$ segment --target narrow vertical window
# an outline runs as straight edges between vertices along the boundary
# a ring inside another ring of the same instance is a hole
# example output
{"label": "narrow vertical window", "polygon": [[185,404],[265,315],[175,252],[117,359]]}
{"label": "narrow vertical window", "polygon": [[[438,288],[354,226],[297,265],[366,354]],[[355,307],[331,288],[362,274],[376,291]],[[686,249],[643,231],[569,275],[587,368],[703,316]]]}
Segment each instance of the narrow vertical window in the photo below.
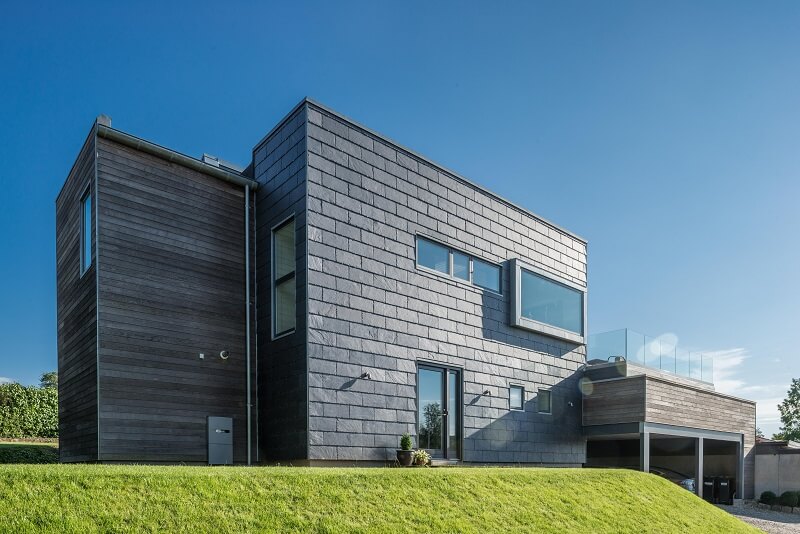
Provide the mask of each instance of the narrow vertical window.
{"label": "narrow vertical window", "polygon": [[537,412],[544,414],[552,414],[552,402],[551,391],[546,389],[538,389],[537,406]]}
{"label": "narrow vertical window", "polygon": [[81,236],[80,241],[81,247],[81,274],[85,273],[92,264],[92,198],[91,191],[89,188],[81,200]]}
{"label": "narrow vertical window", "polygon": [[454,251],[452,252],[453,268],[453,276],[466,281],[470,281],[470,257],[459,252]]}
{"label": "narrow vertical window", "polygon": [[296,262],[295,239],[295,222],[293,217],[273,230],[272,238],[273,262],[272,268],[273,276],[273,337],[288,333],[294,330],[296,325],[296,291],[295,268]]}
{"label": "narrow vertical window", "polygon": [[524,389],[522,386],[518,386],[512,385],[509,390],[509,405],[511,410],[524,410]]}

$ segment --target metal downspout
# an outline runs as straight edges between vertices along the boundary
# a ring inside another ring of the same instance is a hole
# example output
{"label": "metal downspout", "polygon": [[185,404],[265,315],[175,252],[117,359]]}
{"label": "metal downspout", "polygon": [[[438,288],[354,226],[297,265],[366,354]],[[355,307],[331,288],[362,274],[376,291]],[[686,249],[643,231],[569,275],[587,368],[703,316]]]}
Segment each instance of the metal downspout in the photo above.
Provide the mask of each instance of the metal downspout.
{"label": "metal downspout", "polygon": [[251,359],[250,304],[250,231],[249,227],[250,215],[250,189],[249,185],[245,185],[245,268],[246,310],[246,392],[247,399],[246,401],[247,425],[247,465],[252,465],[252,441],[251,437],[252,427],[251,369]]}

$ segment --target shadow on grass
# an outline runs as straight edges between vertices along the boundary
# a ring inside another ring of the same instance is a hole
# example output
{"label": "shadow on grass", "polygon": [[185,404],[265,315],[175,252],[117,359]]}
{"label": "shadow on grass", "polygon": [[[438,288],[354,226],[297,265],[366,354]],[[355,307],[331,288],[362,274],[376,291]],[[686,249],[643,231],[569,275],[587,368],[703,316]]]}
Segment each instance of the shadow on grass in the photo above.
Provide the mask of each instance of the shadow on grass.
{"label": "shadow on grass", "polygon": [[47,464],[58,463],[59,453],[56,445],[44,443],[0,443],[0,464]]}

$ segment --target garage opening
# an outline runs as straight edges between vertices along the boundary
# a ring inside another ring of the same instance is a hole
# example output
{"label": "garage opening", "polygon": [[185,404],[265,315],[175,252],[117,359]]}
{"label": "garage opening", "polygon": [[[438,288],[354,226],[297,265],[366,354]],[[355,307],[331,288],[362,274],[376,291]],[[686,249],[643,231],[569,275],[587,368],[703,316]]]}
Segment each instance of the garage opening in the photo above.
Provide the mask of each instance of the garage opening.
{"label": "garage opening", "polygon": [[727,439],[716,439],[652,433],[644,433],[637,436],[592,436],[587,441],[586,467],[625,468],[643,470],[663,477],[713,502],[727,502],[734,496],[741,495],[739,480],[742,459],[740,442]]}

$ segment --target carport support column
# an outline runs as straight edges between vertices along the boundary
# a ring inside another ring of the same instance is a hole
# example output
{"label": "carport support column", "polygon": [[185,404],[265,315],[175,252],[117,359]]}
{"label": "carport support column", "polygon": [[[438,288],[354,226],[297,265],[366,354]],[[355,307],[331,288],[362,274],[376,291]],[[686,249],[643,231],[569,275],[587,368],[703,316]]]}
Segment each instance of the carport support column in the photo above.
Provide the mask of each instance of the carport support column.
{"label": "carport support column", "polygon": [[640,470],[644,472],[650,472],[650,432],[645,431],[640,434],[640,457]]}
{"label": "carport support column", "polygon": [[703,494],[704,468],[704,438],[698,436],[695,447],[696,451],[695,486],[697,495],[702,498]]}
{"label": "carport support column", "polygon": [[744,442],[743,444],[744,436],[742,438],[737,444],[737,462],[736,485],[736,499],[744,499]]}

